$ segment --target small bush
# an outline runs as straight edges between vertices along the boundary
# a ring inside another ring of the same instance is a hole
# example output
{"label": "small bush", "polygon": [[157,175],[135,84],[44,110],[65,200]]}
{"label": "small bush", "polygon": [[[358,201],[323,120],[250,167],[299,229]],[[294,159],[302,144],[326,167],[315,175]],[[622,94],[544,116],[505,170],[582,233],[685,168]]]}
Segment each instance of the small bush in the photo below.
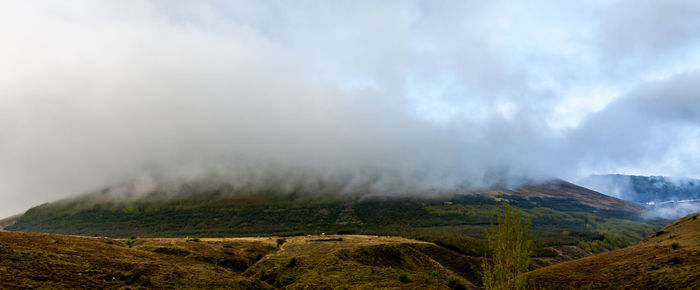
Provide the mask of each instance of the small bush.
{"label": "small bush", "polygon": [[297,259],[296,257],[292,257],[289,261],[287,265],[289,267],[293,267],[297,265]]}
{"label": "small bush", "polygon": [[436,271],[432,271],[431,274],[433,277],[436,277],[440,274]]}
{"label": "small bush", "polygon": [[200,242],[200,239],[198,238],[190,238],[192,239],[187,239],[187,241],[198,242]]}
{"label": "small bush", "polygon": [[678,249],[680,246],[679,242],[676,241],[671,244],[672,249]]}
{"label": "small bush", "polygon": [[286,242],[286,239],[282,238],[280,238],[276,240],[276,243],[278,248]]}
{"label": "small bush", "polygon": [[457,290],[464,290],[468,289],[464,282],[461,279],[454,276],[450,276],[447,281],[447,286],[452,289]]}
{"label": "small bush", "polygon": [[656,270],[660,269],[660,266],[654,263],[650,263],[648,269],[649,270]]}
{"label": "small bush", "polygon": [[398,277],[400,282],[406,283],[411,281],[406,273],[400,273]]}

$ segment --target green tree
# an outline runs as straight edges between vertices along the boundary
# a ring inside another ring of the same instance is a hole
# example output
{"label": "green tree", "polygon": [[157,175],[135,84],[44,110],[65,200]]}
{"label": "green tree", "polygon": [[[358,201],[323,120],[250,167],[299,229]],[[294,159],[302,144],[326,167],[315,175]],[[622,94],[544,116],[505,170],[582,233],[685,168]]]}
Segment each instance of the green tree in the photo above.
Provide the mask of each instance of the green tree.
{"label": "green tree", "polygon": [[514,209],[506,201],[502,206],[498,205],[496,224],[491,224],[490,229],[487,230],[488,246],[491,259],[484,258],[482,266],[484,271],[483,278],[484,289],[524,289],[526,285],[526,272],[529,264],[531,251],[531,242],[526,237],[527,231],[530,225],[529,219],[527,217],[523,220],[519,206]]}

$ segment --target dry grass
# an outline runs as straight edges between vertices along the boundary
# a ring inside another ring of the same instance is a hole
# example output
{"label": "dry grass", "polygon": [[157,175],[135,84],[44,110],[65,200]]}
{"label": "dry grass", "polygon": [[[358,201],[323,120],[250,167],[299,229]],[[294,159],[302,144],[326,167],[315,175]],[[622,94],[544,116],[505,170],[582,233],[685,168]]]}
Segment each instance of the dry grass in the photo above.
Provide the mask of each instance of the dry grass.
{"label": "dry grass", "polygon": [[[455,274],[424,253],[422,247],[438,247],[431,243],[396,237],[356,235],[327,235],[322,238],[318,236],[289,237],[278,251],[267,256],[244,273],[246,276],[259,278],[277,287],[292,289],[349,287],[362,289],[391,288],[416,289],[447,289],[447,277]],[[294,259],[295,263],[290,263]]]}
{"label": "dry grass", "polygon": [[[45,234],[2,232],[0,236],[0,288],[122,288],[127,289],[150,288],[203,288],[264,289],[273,287],[290,289],[309,288],[385,288],[446,289],[447,277],[456,274],[428,255],[432,252],[450,251],[430,243],[397,237],[349,235],[243,238],[153,238],[115,239]],[[463,268],[466,264],[454,263],[450,268]],[[442,253],[438,260],[446,260],[450,253]],[[279,247],[278,239],[283,241]]]}
{"label": "dry grass", "polygon": [[[8,232],[0,232],[0,288],[112,288],[133,289],[144,288],[311,289],[335,288],[362,289],[447,289],[448,277],[455,276],[475,282],[480,279],[480,259],[463,255],[431,243],[398,237],[359,235],[329,235],[317,236],[224,238],[151,238],[117,239]],[[578,287],[607,288],[691,288],[700,286],[700,214],[694,214],[678,221],[637,245],[624,249],[551,266],[530,272],[530,282],[538,288],[563,288]],[[564,257],[576,258],[580,253],[566,247],[554,248],[559,256],[550,258],[553,263]],[[472,283],[465,282],[471,288],[475,288]]]}
{"label": "dry grass", "polygon": [[[238,288],[253,288],[264,289],[270,287],[262,282],[238,275],[233,271],[208,262],[185,256],[156,253],[145,250],[146,244],[158,243],[158,241],[144,241],[144,249],[130,248],[125,241],[101,238],[5,232],[0,234],[0,287],[11,288],[124,288],[173,288],[177,287]],[[198,253],[199,245],[195,246],[193,241],[185,248],[193,253]],[[260,244],[250,245],[257,251]],[[136,243],[143,242],[137,239]]]}
{"label": "dry grass", "polygon": [[552,289],[575,287],[587,287],[599,289],[615,289],[620,288],[643,289],[700,289],[700,213],[696,213],[680,219],[634,246],[581,259],[567,262],[536,270],[530,273],[530,281],[534,286]]}

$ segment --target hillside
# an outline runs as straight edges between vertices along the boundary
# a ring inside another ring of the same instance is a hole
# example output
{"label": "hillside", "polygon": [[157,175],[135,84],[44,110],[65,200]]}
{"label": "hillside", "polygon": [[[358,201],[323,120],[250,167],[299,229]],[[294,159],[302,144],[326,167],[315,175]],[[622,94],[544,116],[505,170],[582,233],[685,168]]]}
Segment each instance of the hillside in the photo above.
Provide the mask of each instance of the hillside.
{"label": "hillside", "polygon": [[[447,289],[447,277],[460,275],[450,269],[458,267],[462,272],[478,261],[460,257],[460,255],[432,244],[403,238],[352,235],[338,236],[307,236],[282,239],[274,238],[227,238],[187,239],[183,238],[118,240],[106,238],[2,232],[0,236],[0,287],[7,288],[132,288],[201,288],[268,289],[279,287],[295,289],[351,286],[363,288],[417,288]],[[466,286],[472,284],[461,279]],[[440,261],[447,262],[445,267]]]}
{"label": "hillside", "polygon": [[21,214],[17,215],[16,215],[5,218],[4,219],[0,219],[0,231],[4,230],[7,227],[12,225],[18,221],[23,215]]}
{"label": "hillside", "polygon": [[546,183],[512,188],[494,188],[477,192],[405,197],[354,195],[285,193],[269,191],[233,192],[227,187],[209,188],[205,191],[192,186],[174,193],[156,190],[137,199],[121,200],[114,198],[108,190],[74,199],[47,204],[30,209],[6,230],[125,238],[130,236],[143,237],[221,237],[263,235],[300,235],[325,233],[394,235],[436,242],[470,255],[482,256],[484,248],[484,229],[491,221],[499,200],[508,200],[520,206],[532,222],[533,238],[537,247],[565,245],[575,245],[580,241],[604,240],[609,249],[625,246],[660,228],[659,224],[651,224],[637,219],[644,207],[617,199],[562,181],[554,181]]}
{"label": "hillside", "polygon": [[[456,279],[469,288],[476,288],[481,278],[481,258],[468,256],[433,243],[398,237],[359,235],[316,235],[285,237],[201,238],[140,238],[118,239],[50,234],[0,232],[0,288],[127,288],[131,289],[154,288],[300,289],[338,287],[397,289],[449,289],[448,281]],[[549,247],[559,256],[534,258],[531,268],[560,263],[530,272],[530,282],[538,288],[555,289],[577,287],[589,287],[597,289],[624,288],[646,289],[699,287],[700,247],[700,213],[679,220],[632,247],[587,257],[588,253],[572,246]]]}
{"label": "hillside", "polygon": [[537,287],[553,289],[576,287],[589,287],[597,289],[695,289],[700,288],[700,234],[700,213],[694,213],[678,220],[635,245],[627,248],[600,254],[543,268],[530,272],[530,282]]}

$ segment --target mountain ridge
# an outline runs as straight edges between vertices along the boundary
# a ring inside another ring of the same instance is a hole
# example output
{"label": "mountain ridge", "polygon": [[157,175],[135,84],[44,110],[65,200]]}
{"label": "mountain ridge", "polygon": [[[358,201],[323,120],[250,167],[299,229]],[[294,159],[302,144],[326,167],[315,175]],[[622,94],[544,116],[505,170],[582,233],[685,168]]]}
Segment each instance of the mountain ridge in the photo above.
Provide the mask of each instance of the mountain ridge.
{"label": "mountain ridge", "polygon": [[124,238],[133,236],[142,237],[222,237],[260,235],[299,235],[329,233],[344,233],[394,235],[435,242],[477,256],[482,255],[485,250],[484,230],[493,220],[493,216],[500,202],[506,200],[522,208],[523,212],[531,218],[537,247],[564,245],[575,245],[580,241],[605,240],[610,248],[622,247],[641,238],[658,227],[641,219],[640,214],[645,208],[629,202],[614,199],[561,180],[555,180],[541,184],[518,187],[495,187],[466,194],[415,196],[385,196],[322,194],[302,194],[298,192],[251,191],[243,192],[232,192],[230,187],[196,193],[181,194],[156,191],[145,195],[139,200],[117,200],[106,202],[102,198],[109,195],[109,191],[99,191],[94,199],[83,197],[46,204],[30,209],[7,230]]}

